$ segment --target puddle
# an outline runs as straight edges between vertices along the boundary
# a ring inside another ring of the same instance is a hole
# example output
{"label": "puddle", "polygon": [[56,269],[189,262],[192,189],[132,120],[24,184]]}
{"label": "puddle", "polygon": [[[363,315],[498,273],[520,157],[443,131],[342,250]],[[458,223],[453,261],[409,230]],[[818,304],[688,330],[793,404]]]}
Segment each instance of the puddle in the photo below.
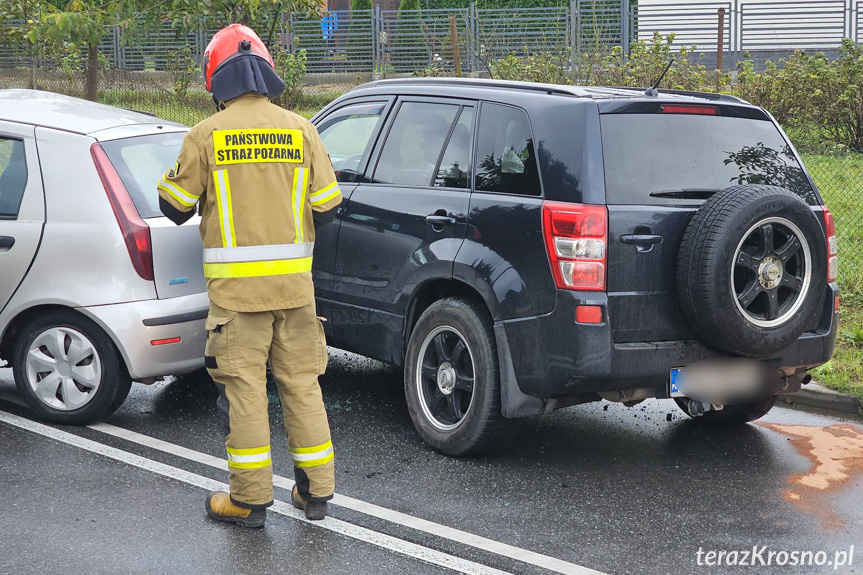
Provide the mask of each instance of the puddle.
{"label": "puddle", "polygon": [[826,529],[840,529],[844,524],[844,520],[825,502],[825,495],[844,487],[854,478],[863,474],[863,429],[849,424],[840,424],[827,427],[757,423],[761,426],[791,437],[793,445],[800,454],[808,458],[811,464],[810,470],[805,473],[792,475],[789,479],[790,488],[784,491],[784,498],[803,511],[819,516]]}

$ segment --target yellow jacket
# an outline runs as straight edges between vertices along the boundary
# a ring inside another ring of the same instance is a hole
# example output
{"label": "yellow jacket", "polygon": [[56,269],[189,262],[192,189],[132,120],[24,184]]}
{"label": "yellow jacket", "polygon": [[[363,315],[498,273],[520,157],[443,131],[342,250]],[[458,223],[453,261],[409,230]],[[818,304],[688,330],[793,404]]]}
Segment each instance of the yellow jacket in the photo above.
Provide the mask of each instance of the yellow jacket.
{"label": "yellow jacket", "polygon": [[202,218],[200,229],[204,247],[204,270],[210,299],[225,309],[247,312],[301,307],[314,301],[311,269],[315,232],[312,212],[325,212],[338,207],[342,198],[331,163],[315,127],[305,119],[269,102],[262,95],[249,93],[228,102],[226,108],[193,127],[185,137],[176,167],[165,174],[158,184],[160,197],[174,209],[191,213],[200,201]]}

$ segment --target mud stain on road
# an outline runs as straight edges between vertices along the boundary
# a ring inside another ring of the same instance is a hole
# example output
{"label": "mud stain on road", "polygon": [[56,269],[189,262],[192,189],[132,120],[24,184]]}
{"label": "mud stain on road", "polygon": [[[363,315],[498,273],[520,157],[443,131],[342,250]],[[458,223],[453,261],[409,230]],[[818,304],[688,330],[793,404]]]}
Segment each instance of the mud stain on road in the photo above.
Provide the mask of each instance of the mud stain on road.
{"label": "mud stain on road", "polygon": [[826,498],[828,494],[844,487],[856,476],[863,475],[863,429],[849,424],[842,424],[825,427],[775,424],[758,422],[758,425],[791,437],[793,446],[802,455],[808,458],[812,466],[808,472],[793,475],[788,479],[792,487],[784,491],[784,498],[803,511],[819,516],[825,528],[833,530],[841,528],[844,524],[843,520],[827,503]]}

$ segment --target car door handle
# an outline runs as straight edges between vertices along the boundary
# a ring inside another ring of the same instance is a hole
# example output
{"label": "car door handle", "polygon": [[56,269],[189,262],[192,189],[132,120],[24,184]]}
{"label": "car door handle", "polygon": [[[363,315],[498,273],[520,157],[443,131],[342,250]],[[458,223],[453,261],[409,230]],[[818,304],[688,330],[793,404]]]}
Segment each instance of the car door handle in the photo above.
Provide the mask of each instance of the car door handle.
{"label": "car door handle", "polygon": [[661,244],[663,240],[663,237],[659,235],[639,234],[630,234],[628,235],[622,235],[619,239],[621,243],[625,244],[646,245]]}
{"label": "car door handle", "polygon": [[0,251],[9,251],[13,246],[15,242],[15,238],[7,236],[0,236]]}
{"label": "car door handle", "polygon": [[456,223],[456,218],[446,215],[433,214],[426,217],[425,220],[428,223],[434,226],[452,225]]}

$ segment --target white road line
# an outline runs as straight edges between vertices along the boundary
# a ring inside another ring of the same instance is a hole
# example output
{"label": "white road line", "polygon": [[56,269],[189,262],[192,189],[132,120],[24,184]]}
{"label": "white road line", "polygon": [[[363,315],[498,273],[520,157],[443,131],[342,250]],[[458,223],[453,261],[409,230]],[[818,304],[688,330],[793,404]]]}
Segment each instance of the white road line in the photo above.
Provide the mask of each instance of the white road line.
{"label": "white road line", "polygon": [[[357,499],[337,494],[331,503],[377,518],[515,560],[567,575],[606,575],[600,572],[572,563],[486,538],[478,535],[419,518]],[[226,460],[193,450],[149,436],[104,423],[97,423],[87,427],[106,434],[206,465],[225,470],[229,469]],[[294,486],[293,480],[274,474],[274,485],[289,490]]]}
{"label": "white road line", "polygon": [[[308,521],[300,511],[293,508],[291,504],[277,500],[270,509],[279,514],[367,543],[416,559],[467,575],[512,575],[512,574],[368,529],[329,517],[321,521]],[[229,487],[221,482],[152,460],[11,414],[0,410],[0,422],[5,423],[120,462],[209,491],[224,491]]]}
{"label": "white road line", "polygon": [[[331,503],[377,518],[492,553],[566,575],[606,575],[605,573],[552,557],[490,539],[471,533],[403,513],[350,497],[336,494]],[[226,460],[193,450],[149,436],[104,423],[87,426],[103,433],[222,470],[228,469]],[[291,479],[274,474],[274,485],[287,490],[292,489],[294,483]],[[0,398],[24,406],[17,395],[1,393]]]}

